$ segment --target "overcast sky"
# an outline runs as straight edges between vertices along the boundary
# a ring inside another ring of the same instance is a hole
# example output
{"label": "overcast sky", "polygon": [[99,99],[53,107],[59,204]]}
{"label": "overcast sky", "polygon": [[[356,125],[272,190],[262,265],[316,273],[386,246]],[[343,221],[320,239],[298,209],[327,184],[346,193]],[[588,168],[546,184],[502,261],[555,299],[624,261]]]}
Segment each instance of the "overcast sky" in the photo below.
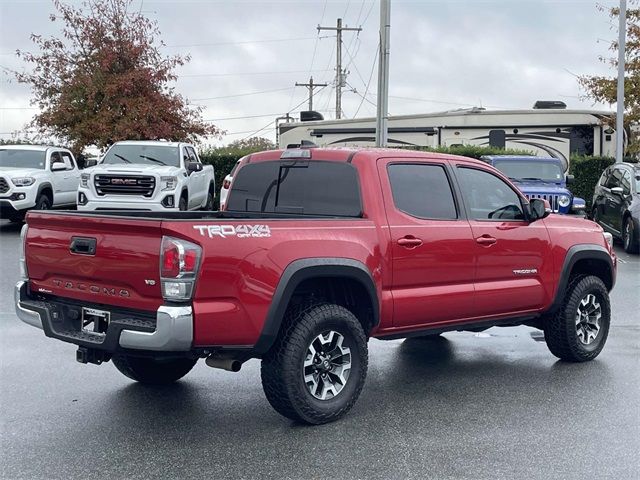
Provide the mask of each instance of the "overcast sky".
{"label": "overcast sky", "polygon": [[[204,117],[227,132],[223,144],[256,133],[274,140],[274,117],[306,108],[307,88],[293,86],[314,76],[314,81],[331,84],[334,80],[336,41],[333,31],[317,32],[317,25],[335,26],[337,17],[350,27],[362,26],[361,33],[343,32],[343,60],[349,71],[348,86],[343,93],[344,118],[375,115],[377,67],[373,68],[378,42],[379,2],[370,0],[301,0],[275,1],[222,0],[180,1],[136,0],[134,5],[158,23],[167,53],[190,54],[193,60],[178,70],[177,89],[193,103],[205,106]],[[413,0],[391,0],[390,113],[394,115],[440,111],[473,106],[492,108],[530,108],[536,99],[562,99],[571,108],[593,108],[592,101],[581,101],[575,74],[614,74],[597,59],[607,53],[609,42],[617,37],[617,28],[604,13],[598,11],[594,0]],[[22,129],[36,111],[30,108],[30,88],[16,83],[5,69],[21,70],[25,66],[15,56],[15,49],[32,50],[29,34],[57,34],[60,25],[47,20],[53,9],[51,1],[0,0],[0,138],[8,138],[11,132]],[[331,85],[316,92],[314,107],[328,118],[335,118],[335,90]],[[618,1],[600,0],[599,4],[612,5]],[[595,107],[609,109],[608,104]]]}

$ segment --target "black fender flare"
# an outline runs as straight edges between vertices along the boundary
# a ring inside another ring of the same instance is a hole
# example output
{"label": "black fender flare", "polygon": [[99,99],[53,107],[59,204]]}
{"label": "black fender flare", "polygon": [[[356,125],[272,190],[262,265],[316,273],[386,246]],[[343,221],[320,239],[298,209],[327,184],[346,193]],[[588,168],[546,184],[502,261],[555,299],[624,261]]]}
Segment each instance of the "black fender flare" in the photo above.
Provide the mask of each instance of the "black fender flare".
{"label": "black fender flare", "polygon": [[53,205],[53,202],[54,190],[52,184],[46,182],[39,185],[37,192],[36,198],[36,202],[38,201],[37,200],[40,196],[43,190],[47,188],[51,191],[51,200]]}
{"label": "black fender flare", "polygon": [[379,302],[375,283],[370,272],[364,264],[356,260],[345,258],[306,258],[295,261],[288,265],[281,276],[273,296],[260,336],[253,349],[256,354],[262,354],[269,350],[277,337],[284,315],[295,289],[304,281],[312,278],[331,277],[339,277],[352,279],[362,284],[368,294],[373,307],[373,328],[379,324]]}
{"label": "black fender flare", "polygon": [[613,265],[613,261],[611,256],[605,247],[595,244],[581,244],[573,246],[567,251],[560,274],[558,285],[553,303],[548,312],[555,312],[562,304],[571,273],[572,269],[578,261],[585,259],[591,259],[605,262],[608,268],[611,279],[611,285],[607,286],[610,291],[615,284],[616,276],[616,272]]}

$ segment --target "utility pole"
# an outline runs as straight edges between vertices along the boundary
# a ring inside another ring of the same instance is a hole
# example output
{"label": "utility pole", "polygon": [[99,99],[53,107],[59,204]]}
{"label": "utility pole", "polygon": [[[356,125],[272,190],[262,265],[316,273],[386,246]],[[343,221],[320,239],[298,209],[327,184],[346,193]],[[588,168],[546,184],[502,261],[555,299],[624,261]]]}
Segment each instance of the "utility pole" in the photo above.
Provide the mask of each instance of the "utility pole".
{"label": "utility pole", "polygon": [[314,89],[317,87],[325,87],[328,85],[325,83],[314,83],[313,78],[314,77],[310,77],[309,83],[300,83],[296,82],[294,86],[303,86],[308,88],[309,90],[309,105],[308,110],[311,111],[313,110],[313,103]]}
{"label": "utility pole", "polygon": [[336,27],[325,27],[318,25],[317,30],[319,32],[323,30],[331,30],[337,32],[336,68],[336,119],[341,119],[341,100],[342,88],[346,83],[346,72],[343,71],[342,66],[342,31],[355,31],[360,32],[363,28],[351,28],[342,26],[342,19],[338,17]]}
{"label": "utility pole", "polygon": [[389,76],[390,35],[390,0],[380,0],[380,31],[378,77],[377,111],[376,126],[376,147],[384,147],[387,145],[388,129],[388,98]]}
{"label": "utility pole", "polygon": [[624,87],[625,53],[626,21],[626,0],[620,0],[619,17],[618,63],[617,94],[616,136],[616,163],[622,163],[624,154]]}

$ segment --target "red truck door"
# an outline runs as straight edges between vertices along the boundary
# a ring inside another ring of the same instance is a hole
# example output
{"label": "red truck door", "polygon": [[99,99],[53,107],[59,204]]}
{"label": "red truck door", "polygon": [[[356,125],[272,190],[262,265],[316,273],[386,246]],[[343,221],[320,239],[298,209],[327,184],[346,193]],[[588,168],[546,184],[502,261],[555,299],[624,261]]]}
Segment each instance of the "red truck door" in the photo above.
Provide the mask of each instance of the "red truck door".
{"label": "red truck door", "polygon": [[553,279],[549,236],[543,221],[529,223],[524,217],[521,196],[506,182],[492,172],[475,166],[458,165],[455,170],[474,238],[472,250],[475,256],[476,268],[474,314],[481,317],[522,312],[544,308],[553,285],[544,282]]}
{"label": "red truck door", "polygon": [[474,242],[470,225],[461,213],[447,169],[443,163],[427,160],[418,162],[399,159],[379,159],[378,166],[391,240],[390,252],[392,256],[392,291],[394,308],[393,327],[407,327],[433,324],[471,316],[473,310]]}

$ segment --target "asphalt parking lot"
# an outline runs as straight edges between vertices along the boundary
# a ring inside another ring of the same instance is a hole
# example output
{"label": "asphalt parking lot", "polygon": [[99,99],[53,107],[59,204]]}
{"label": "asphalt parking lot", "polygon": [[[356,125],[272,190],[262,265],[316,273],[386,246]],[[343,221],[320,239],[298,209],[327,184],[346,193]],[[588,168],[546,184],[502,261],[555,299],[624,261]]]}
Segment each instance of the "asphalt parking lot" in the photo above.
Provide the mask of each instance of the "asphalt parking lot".
{"label": "asphalt parking lot", "polygon": [[481,333],[449,333],[440,338],[370,342],[370,372],[360,400],[347,418],[332,424],[316,427],[298,426],[273,411],[262,394],[258,360],[249,361],[238,374],[212,369],[200,362],[186,378],[173,386],[150,388],[133,383],[110,364],[99,366],[77,364],[74,346],[46,338],[41,331],[20,322],[14,314],[12,292],[18,274],[19,227],[0,221],[0,470],[2,479],[111,478],[459,478],[482,479],[593,478],[640,479],[640,258],[617,249],[620,260],[617,285],[612,294],[613,320],[608,342],[599,358],[585,365],[556,362],[535,330],[525,327],[494,329]]}

